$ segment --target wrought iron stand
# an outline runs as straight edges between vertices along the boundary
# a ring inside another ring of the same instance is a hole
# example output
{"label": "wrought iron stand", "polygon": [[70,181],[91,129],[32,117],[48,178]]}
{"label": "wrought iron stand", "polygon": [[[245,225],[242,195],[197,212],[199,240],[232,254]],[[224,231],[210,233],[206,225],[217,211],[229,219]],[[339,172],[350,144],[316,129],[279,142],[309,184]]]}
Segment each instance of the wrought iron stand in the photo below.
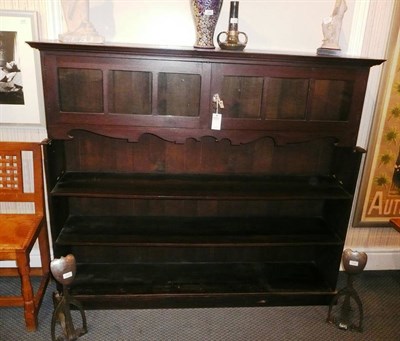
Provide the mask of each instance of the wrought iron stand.
{"label": "wrought iron stand", "polygon": [[[54,310],[51,325],[51,331],[52,341],[75,341],[81,336],[87,333],[87,325],[85,313],[80,302],[70,295],[68,285],[70,285],[75,277],[76,269],[76,262],[73,255],[68,255],[68,256],[53,260],[50,265],[52,274],[59,283],[63,285],[63,291],[61,296],[57,291],[53,295]],[[82,320],[82,327],[77,329],[74,326],[71,314],[70,306],[73,306],[79,310]],[[61,326],[63,335],[56,337],[56,325],[58,321]]]}
{"label": "wrought iron stand", "polygon": [[[362,302],[353,285],[355,275],[361,273],[365,267],[367,260],[367,255],[363,252],[359,252],[346,249],[343,253],[342,259],[347,277],[347,286],[339,291],[334,297],[329,307],[327,322],[335,324],[339,328],[345,330],[352,330],[362,332],[363,330],[363,321],[364,315]],[[355,301],[357,305],[359,314],[359,319],[358,324],[352,323],[353,309],[351,305],[351,298]],[[340,316],[335,318],[332,313],[333,306],[337,305],[339,300],[343,296],[344,298],[342,305],[340,308]]]}

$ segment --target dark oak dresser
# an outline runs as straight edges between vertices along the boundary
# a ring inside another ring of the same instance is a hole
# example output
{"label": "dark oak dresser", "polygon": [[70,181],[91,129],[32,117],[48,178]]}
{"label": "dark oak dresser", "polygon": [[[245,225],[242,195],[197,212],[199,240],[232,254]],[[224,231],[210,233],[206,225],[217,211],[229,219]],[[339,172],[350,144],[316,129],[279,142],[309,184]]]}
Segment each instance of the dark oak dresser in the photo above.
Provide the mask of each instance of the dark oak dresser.
{"label": "dark oak dresser", "polygon": [[28,42],[32,47],[40,50],[43,78],[48,136],[45,157],[52,238],[55,258],[72,252],[77,260],[77,275],[70,292],[88,308],[122,308],[252,306],[328,304],[336,291],[336,283],[363,150],[355,146],[370,67],[380,64],[382,60],[266,53],[108,45],[75,45],[47,42]]}

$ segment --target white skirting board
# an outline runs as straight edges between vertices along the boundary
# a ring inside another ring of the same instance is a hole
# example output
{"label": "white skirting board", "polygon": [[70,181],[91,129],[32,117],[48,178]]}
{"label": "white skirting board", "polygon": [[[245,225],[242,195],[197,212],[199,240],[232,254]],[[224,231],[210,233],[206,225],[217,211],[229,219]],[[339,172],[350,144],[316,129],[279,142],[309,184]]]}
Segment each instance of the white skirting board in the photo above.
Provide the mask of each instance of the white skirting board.
{"label": "white skirting board", "polygon": [[372,251],[365,250],[368,256],[368,261],[365,270],[400,270],[400,250],[385,251],[371,250]]}

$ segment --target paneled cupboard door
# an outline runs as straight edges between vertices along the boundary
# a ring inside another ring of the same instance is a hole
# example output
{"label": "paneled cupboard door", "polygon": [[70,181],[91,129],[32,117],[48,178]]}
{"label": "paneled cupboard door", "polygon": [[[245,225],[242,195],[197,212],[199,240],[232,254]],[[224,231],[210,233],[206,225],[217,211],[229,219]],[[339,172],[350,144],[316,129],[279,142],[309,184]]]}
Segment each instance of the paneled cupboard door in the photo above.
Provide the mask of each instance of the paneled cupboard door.
{"label": "paneled cupboard door", "polygon": [[339,134],[349,129],[357,129],[362,107],[357,101],[357,92],[356,81],[359,77],[356,70],[341,70],[306,67],[274,66],[266,66],[218,64],[213,65],[211,90],[213,94],[218,93],[223,102],[224,106],[222,110],[222,129],[271,130],[269,131],[293,130],[297,132],[311,132],[336,130]]}
{"label": "paneled cupboard door", "polygon": [[199,128],[203,111],[209,112],[209,80],[210,76],[209,65],[201,62],[139,60],[135,59],[103,58],[89,58],[81,57],[78,63],[74,58],[66,56],[57,56],[49,64],[47,74],[53,79],[48,81],[56,85],[55,94],[59,101],[47,99],[47,106],[51,107],[50,124],[56,124],[60,123],[96,125],[103,124],[141,126],[195,128]]}

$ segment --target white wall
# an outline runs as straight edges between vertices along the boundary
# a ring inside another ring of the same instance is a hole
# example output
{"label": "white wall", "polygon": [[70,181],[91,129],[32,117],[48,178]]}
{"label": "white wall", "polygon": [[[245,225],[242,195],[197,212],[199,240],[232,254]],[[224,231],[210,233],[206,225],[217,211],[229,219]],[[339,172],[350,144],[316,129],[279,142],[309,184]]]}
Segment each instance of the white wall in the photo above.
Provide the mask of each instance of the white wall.
{"label": "white wall", "polygon": [[[91,0],[90,5],[91,21],[108,42],[114,42],[163,45],[192,46],[195,40],[195,29],[192,16],[190,0],[163,0],[159,1],[139,0],[121,0],[117,1],[101,0]],[[249,35],[248,49],[313,52],[321,45],[322,37],[321,23],[323,18],[331,15],[335,0],[241,0],[239,4],[239,29]],[[355,0],[347,0],[348,8],[343,22],[341,42],[342,49],[347,51]],[[217,26],[216,33],[227,30],[230,2],[225,0]]]}

